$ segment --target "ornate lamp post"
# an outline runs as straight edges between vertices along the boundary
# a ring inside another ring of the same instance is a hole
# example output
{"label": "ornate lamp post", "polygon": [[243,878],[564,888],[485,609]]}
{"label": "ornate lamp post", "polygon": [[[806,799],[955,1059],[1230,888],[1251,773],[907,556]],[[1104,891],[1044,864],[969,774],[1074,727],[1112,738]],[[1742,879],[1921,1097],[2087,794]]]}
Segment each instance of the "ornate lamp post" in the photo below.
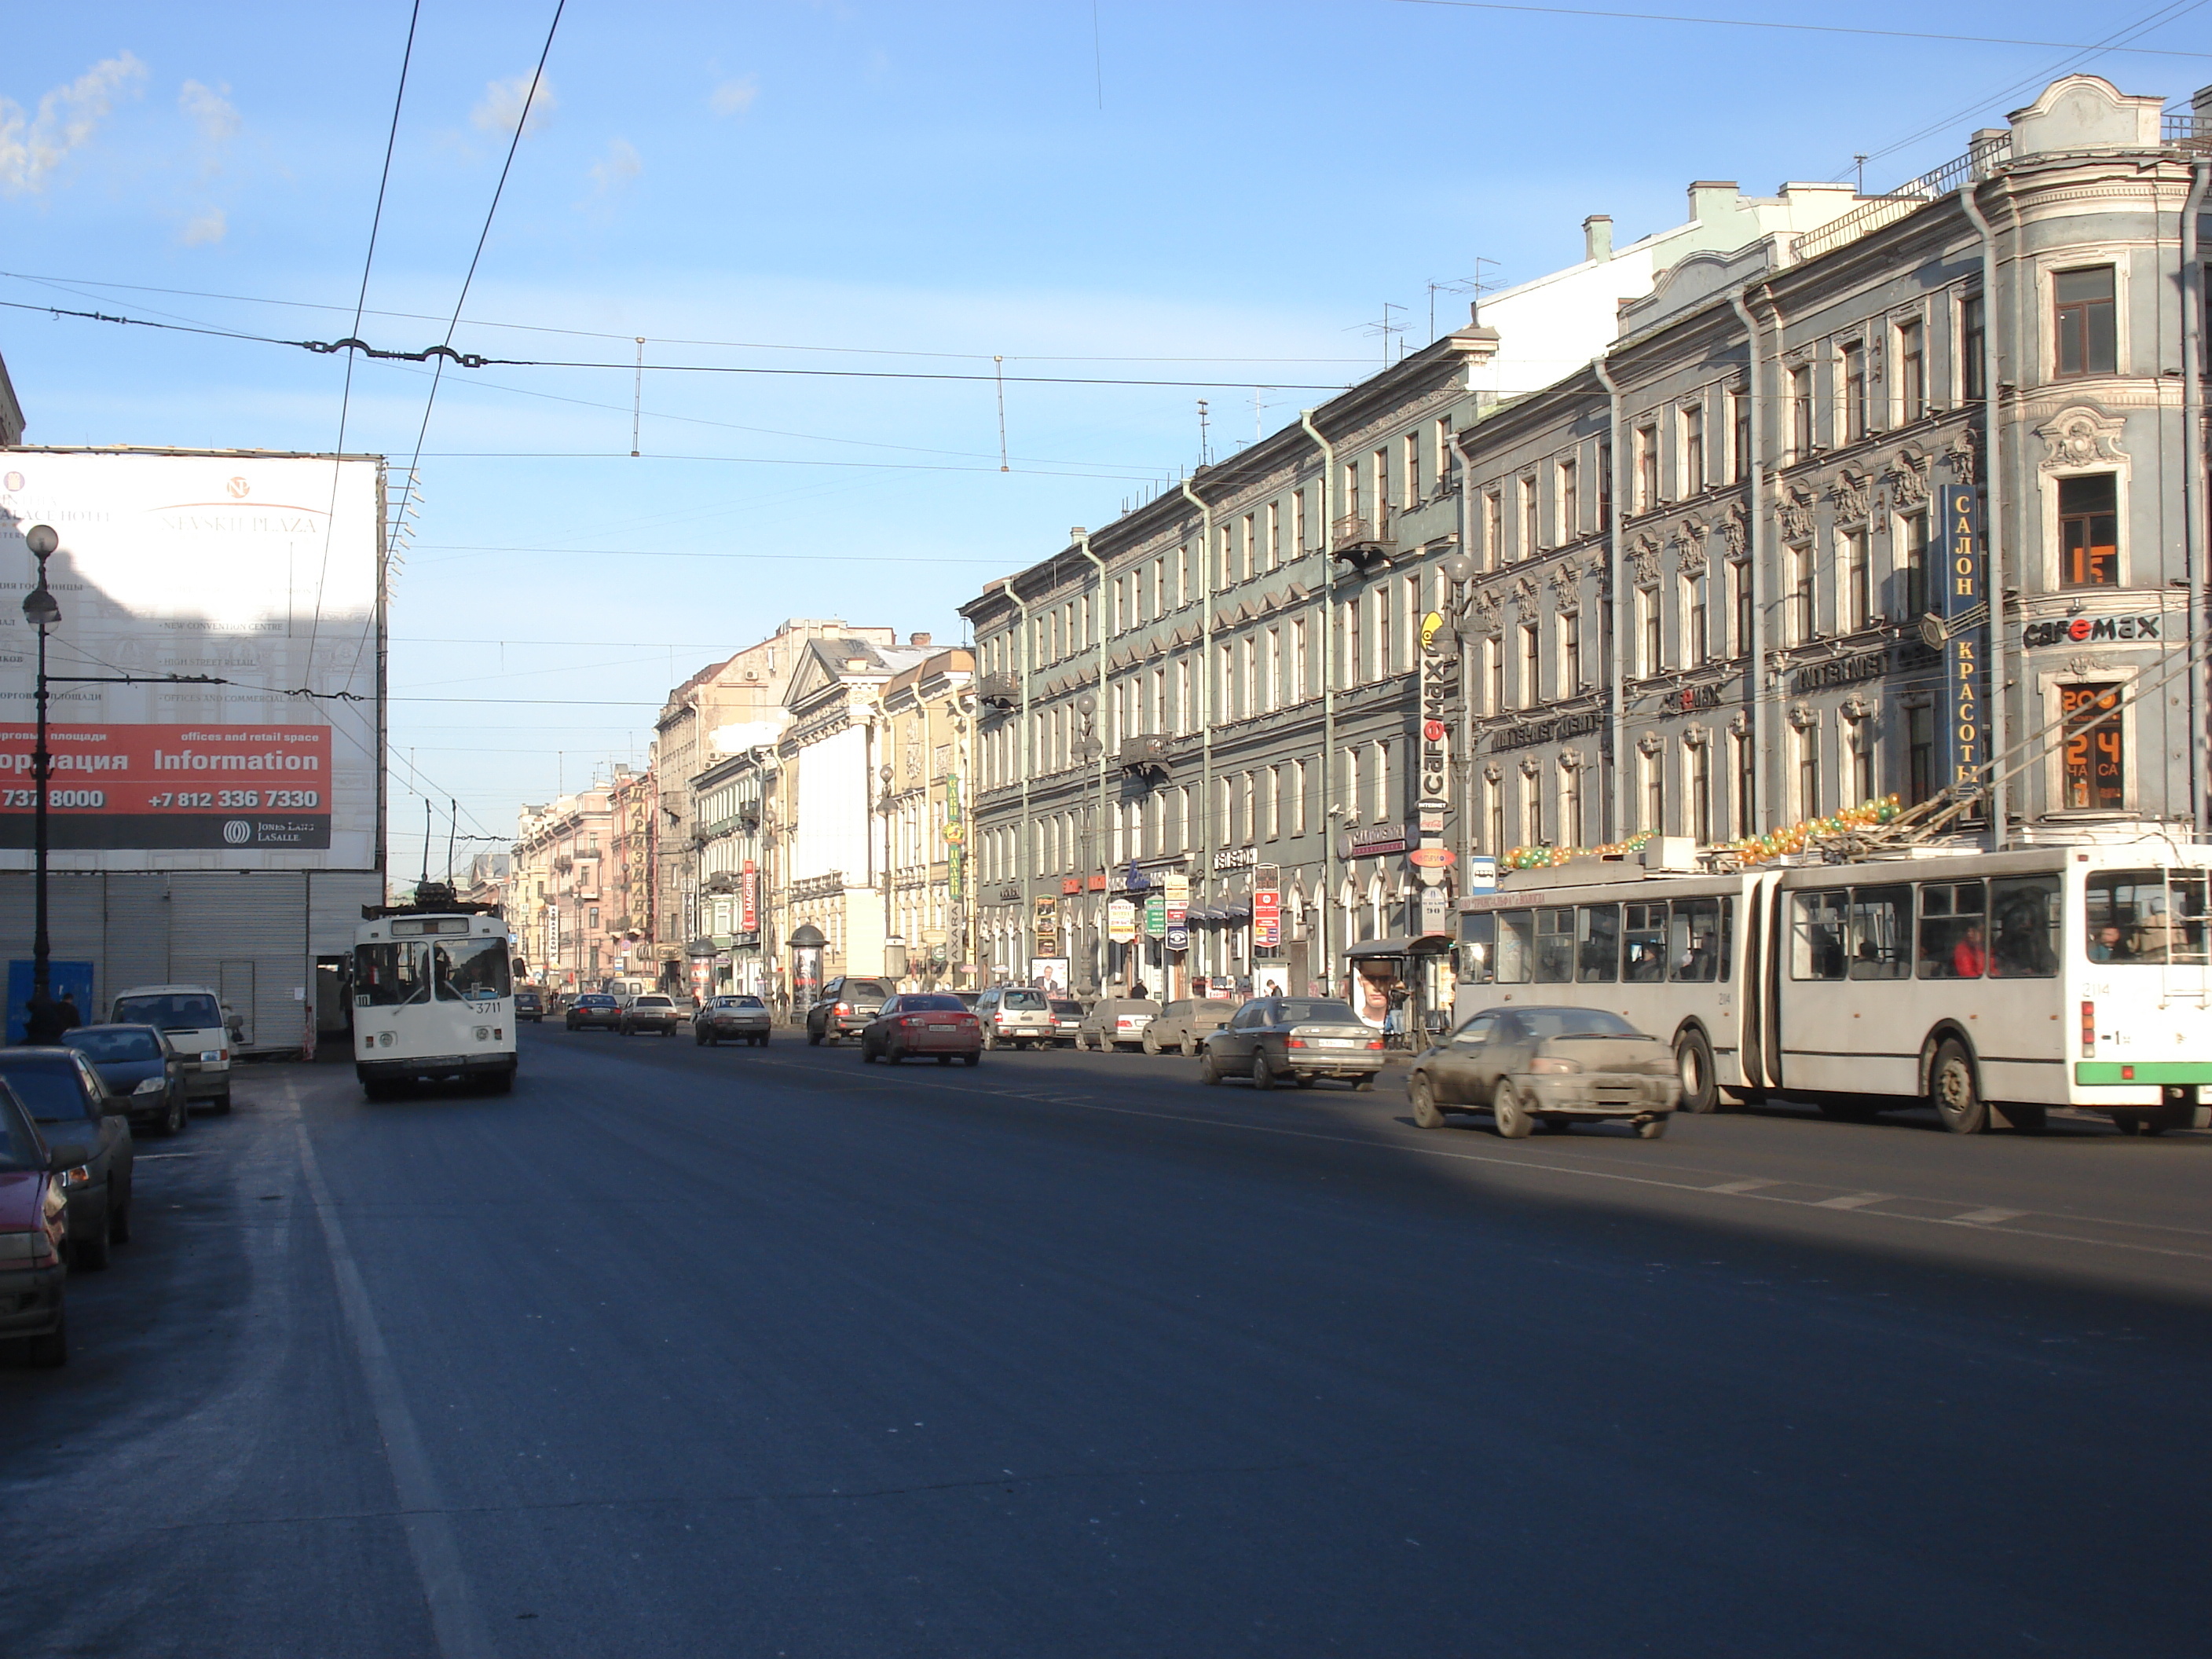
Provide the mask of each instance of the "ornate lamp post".
{"label": "ornate lamp post", "polygon": [[[38,562],[38,580],[22,603],[23,616],[36,629],[38,640],[35,689],[36,734],[33,761],[34,787],[34,923],[32,1007],[34,1016],[44,1017],[51,1002],[51,951],[48,915],[48,800],[51,758],[48,744],[49,690],[46,660],[49,629],[58,623],[62,612],[47,584],[46,561],[58,549],[58,535],[50,526],[34,525],[26,532],[26,544]],[[50,1038],[52,1033],[42,1031],[33,1035]]]}

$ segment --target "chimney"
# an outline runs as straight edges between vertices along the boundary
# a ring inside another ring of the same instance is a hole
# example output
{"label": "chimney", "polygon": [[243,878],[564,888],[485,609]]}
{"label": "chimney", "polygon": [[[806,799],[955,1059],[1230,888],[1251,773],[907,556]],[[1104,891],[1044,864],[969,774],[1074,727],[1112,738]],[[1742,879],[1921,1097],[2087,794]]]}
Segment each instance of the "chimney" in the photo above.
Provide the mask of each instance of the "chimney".
{"label": "chimney", "polygon": [[1690,183],[1687,192],[1689,219],[1702,223],[1711,217],[1716,220],[1735,210],[1741,196],[1739,182],[1732,180],[1699,180]]}
{"label": "chimney", "polygon": [[1084,526],[1072,526],[1069,532],[1069,540],[1072,544],[1082,542],[1087,535],[1087,529]]}
{"label": "chimney", "polygon": [[910,636],[910,645],[914,647],[928,647],[932,642],[932,635],[928,632],[913,632]]}
{"label": "chimney", "polygon": [[2212,119],[2212,85],[2197,91],[2192,96],[2191,102],[2193,112],[2199,121]]}
{"label": "chimney", "polygon": [[1585,259],[1593,262],[1607,262],[1613,256],[1613,220],[1609,215],[1593,215],[1585,218],[1583,224],[1585,238]]}

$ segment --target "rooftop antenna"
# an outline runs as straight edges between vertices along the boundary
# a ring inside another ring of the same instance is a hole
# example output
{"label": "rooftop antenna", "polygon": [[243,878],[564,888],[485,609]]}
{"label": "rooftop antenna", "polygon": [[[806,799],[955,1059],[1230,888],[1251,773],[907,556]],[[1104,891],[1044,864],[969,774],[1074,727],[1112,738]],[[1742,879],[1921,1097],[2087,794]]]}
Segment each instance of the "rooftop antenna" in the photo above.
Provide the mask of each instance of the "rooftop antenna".
{"label": "rooftop antenna", "polygon": [[1209,409],[1207,400],[1199,399],[1196,404],[1200,441],[1200,445],[1199,465],[1203,466],[1210,463],[1209,436]]}
{"label": "rooftop antenna", "polygon": [[1855,194],[1863,196],[1863,166],[1869,156],[1865,154],[1854,154],[1856,179],[1855,187]]}
{"label": "rooftop antenna", "polygon": [[1358,325],[1362,332],[1371,336],[1380,335],[1382,342],[1382,365],[1387,368],[1391,362],[1390,344],[1393,334],[1403,334],[1403,325],[1392,313],[1403,312],[1404,307],[1386,301],[1383,305],[1382,316],[1379,319]]}

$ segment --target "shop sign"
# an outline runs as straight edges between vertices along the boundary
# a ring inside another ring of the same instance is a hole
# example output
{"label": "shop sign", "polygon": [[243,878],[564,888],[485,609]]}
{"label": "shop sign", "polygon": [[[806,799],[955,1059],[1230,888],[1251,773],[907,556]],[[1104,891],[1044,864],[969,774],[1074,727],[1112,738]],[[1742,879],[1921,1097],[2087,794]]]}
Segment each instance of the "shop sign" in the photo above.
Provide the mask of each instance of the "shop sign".
{"label": "shop sign", "polygon": [[1352,830],[1340,837],[1340,852],[1343,858],[1352,859],[1404,853],[1407,846],[1406,826],[1402,823],[1382,823]]}
{"label": "shop sign", "polygon": [[1424,938],[1450,933],[1449,901],[1445,889],[1440,884],[1422,886],[1419,895],[1419,934]]}
{"label": "shop sign", "polygon": [[1130,943],[1135,937],[1137,906],[1125,896],[1109,899],[1108,906],[1108,937],[1112,943],[1123,944]]}
{"label": "shop sign", "polygon": [[1256,951],[1277,950],[1280,944],[1280,896],[1279,888],[1270,885],[1263,887],[1255,886],[1251,897],[1252,948]]}
{"label": "shop sign", "polygon": [[1558,716],[1496,732],[1490,740],[1492,752],[1504,752],[1523,747],[1598,732],[1604,729],[1606,717],[1602,710],[1592,709]]}
{"label": "shop sign", "polygon": [[1257,850],[1255,847],[1247,846],[1240,848],[1226,848],[1216,849],[1212,857],[1212,867],[1216,871],[1226,871],[1254,867],[1257,862]]}
{"label": "shop sign", "polygon": [[1662,705],[1662,714],[1685,714],[1716,709],[1723,704],[1723,688],[1718,683],[1683,687],[1666,694]]}
{"label": "shop sign", "polygon": [[1455,854],[1448,848],[1424,845],[1414,849],[1408,856],[1410,862],[1418,868],[1425,870],[1449,868],[1455,860]]}
{"label": "shop sign", "polygon": [[1791,695],[1802,696],[1821,690],[1860,684],[1883,677],[1890,668],[1889,653],[1885,649],[1831,660],[1802,667],[1791,678]]}
{"label": "shop sign", "polygon": [[2023,648],[2034,648],[2059,644],[2103,643],[2160,640],[2160,617],[2154,614],[2129,617],[2077,617],[2027,624],[2021,634]]}
{"label": "shop sign", "polygon": [[1087,888],[1089,891],[1100,892],[1106,890],[1107,885],[1107,877],[1103,872],[1091,873],[1087,879]]}
{"label": "shop sign", "polygon": [[1164,938],[1166,931],[1166,904],[1164,891],[1155,888],[1146,898],[1144,931],[1150,938]]}
{"label": "shop sign", "polygon": [[1984,647],[1988,634],[1986,617],[1969,624],[1962,619],[1986,605],[1980,501],[1974,486],[1948,483],[1938,490],[1936,550],[1942,579],[1938,614],[1948,625],[1942,648],[1945,778],[1952,784],[1977,782],[1988,757],[1983,692]]}
{"label": "shop sign", "polygon": [[1060,884],[1060,891],[1063,896],[1073,896],[1082,893],[1084,884],[1081,878],[1076,877],[1062,878]]}
{"label": "shop sign", "polygon": [[1188,948],[1188,915],[1189,901],[1189,879],[1186,873],[1179,870],[1171,870],[1164,876],[1164,940],[1168,948],[1179,950]]}
{"label": "shop sign", "polygon": [[1040,957],[1055,957],[1060,954],[1059,943],[1060,933],[1056,896],[1046,895],[1035,896],[1034,931],[1036,944],[1035,954]]}
{"label": "shop sign", "polygon": [[737,931],[745,933],[757,933],[759,928],[757,900],[758,876],[753,861],[748,860],[744,864],[739,878],[739,925]]}

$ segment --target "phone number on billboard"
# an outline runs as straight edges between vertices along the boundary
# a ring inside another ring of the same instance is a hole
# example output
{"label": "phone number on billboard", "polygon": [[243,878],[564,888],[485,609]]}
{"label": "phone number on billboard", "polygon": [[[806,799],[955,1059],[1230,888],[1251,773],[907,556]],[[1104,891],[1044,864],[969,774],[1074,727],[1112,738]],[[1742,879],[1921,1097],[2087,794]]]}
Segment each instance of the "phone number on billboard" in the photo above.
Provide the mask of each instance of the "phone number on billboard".
{"label": "phone number on billboard", "polygon": [[[224,791],[200,793],[164,793],[149,796],[145,805],[150,809],[312,809],[320,806],[319,791]],[[105,808],[108,804],[106,792],[89,790],[52,790],[47,794],[49,808]],[[0,792],[0,805],[10,807],[35,807],[37,797],[36,790],[9,789]]]}

